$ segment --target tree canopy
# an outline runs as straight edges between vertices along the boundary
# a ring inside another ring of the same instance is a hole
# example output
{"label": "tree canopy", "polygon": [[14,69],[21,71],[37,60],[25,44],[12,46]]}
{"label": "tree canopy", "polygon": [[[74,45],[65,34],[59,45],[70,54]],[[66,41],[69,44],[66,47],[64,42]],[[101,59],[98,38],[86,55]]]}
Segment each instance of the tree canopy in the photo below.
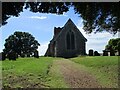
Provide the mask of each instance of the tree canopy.
{"label": "tree canopy", "polygon": [[105,48],[107,50],[118,51],[120,56],[120,38],[115,38],[117,39],[110,39],[108,43]]}
{"label": "tree canopy", "polygon": [[7,19],[11,17],[12,16],[19,16],[19,13],[23,11],[23,8],[27,9],[29,8],[31,12],[37,13],[36,12],[44,13],[48,13],[63,14],[65,12],[69,11],[70,6],[71,7],[75,7],[74,8],[75,13],[79,14],[83,19],[83,23],[84,25],[83,29],[88,33],[94,32],[98,32],[107,31],[111,33],[116,34],[119,30],[120,32],[120,16],[119,3],[117,2],[3,2],[2,5],[2,20],[2,25],[5,25],[7,23]]}
{"label": "tree canopy", "polygon": [[40,47],[40,45],[36,39],[35,41],[35,37],[34,37],[30,34],[26,32],[20,32],[16,31],[15,33],[11,35],[5,40],[5,45],[4,43],[5,49],[3,51],[6,56],[9,57],[8,55],[14,55],[12,56],[18,55],[22,57],[26,56],[30,57],[30,55],[32,55],[36,54],[38,47],[39,45]]}

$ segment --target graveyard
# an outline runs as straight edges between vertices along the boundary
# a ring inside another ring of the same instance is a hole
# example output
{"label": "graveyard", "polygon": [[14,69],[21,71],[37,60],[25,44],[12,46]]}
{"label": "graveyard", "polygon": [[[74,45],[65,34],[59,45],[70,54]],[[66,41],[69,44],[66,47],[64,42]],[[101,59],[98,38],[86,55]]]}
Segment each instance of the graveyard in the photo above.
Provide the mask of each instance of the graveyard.
{"label": "graveyard", "polygon": [[[63,58],[43,57],[35,58],[33,57],[29,58],[19,58],[15,60],[17,61],[12,61],[8,60],[8,59],[4,61],[0,61],[1,64],[2,62],[2,74],[3,88],[118,88],[118,57],[116,56],[81,56],[67,59]],[[81,78],[82,81],[77,81]],[[84,79],[81,77],[84,76]],[[79,73],[78,71],[79,69]]]}
{"label": "graveyard", "polygon": [[1,11],[2,15],[1,28],[0,37],[2,37],[2,40],[0,40],[0,44],[2,44],[0,48],[0,66],[1,70],[0,79],[0,88],[8,90],[15,89],[23,89],[27,90],[34,89],[32,90],[41,89],[47,89],[45,88],[52,89],[75,88],[81,89],[84,88],[92,88],[90,89],[97,88],[119,88],[119,69],[120,47],[120,38],[118,37],[120,33],[120,27],[119,20],[120,22],[119,11],[119,3],[113,3],[105,2],[107,3],[99,2],[93,2],[89,3],[73,2],[72,1],[68,2],[62,1],[64,2],[39,2],[37,1],[33,2],[29,2],[29,0],[24,1],[26,2],[1,2],[0,4],[2,7]]}

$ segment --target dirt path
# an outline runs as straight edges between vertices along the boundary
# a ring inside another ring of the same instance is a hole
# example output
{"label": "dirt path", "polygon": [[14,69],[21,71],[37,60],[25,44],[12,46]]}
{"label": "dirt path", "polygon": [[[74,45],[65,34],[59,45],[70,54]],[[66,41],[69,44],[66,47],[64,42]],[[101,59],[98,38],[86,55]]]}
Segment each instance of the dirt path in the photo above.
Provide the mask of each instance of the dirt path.
{"label": "dirt path", "polygon": [[63,59],[65,60],[56,60],[53,64],[53,65],[57,65],[58,66],[60,71],[64,78],[67,84],[72,88],[100,88],[101,87],[95,79],[95,77],[91,75],[86,71],[78,66],[81,66],[79,65],[78,64],[71,61],[67,59]]}

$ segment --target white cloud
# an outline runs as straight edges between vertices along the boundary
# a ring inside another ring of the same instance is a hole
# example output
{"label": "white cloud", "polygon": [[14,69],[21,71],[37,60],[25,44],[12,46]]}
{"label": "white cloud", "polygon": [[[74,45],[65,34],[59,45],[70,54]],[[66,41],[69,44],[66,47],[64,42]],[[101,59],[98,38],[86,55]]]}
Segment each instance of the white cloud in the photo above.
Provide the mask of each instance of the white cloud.
{"label": "white cloud", "polygon": [[57,14],[52,14],[50,15],[59,16],[68,17],[68,15],[64,13],[59,15]]}
{"label": "white cloud", "polygon": [[64,14],[62,15],[57,15],[57,14],[54,16],[61,16],[66,17],[69,16]]}
{"label": "white cloud", "polygon": [[48,17],[42,16],[32,16],[28,18],[37,19],[46,19]]}
{"label": "white cloud", "polygon": [[86,44],[86,51],[88,54],[89,49],[97,50],[99,52],[103,52],[101,51],[105,49],[105,45],[107,45],[108,41],[112,38],[117,38],[118,36],[118,35],[117,33],[114,37],[113,34],[111,34],[107,32],[98,33],[94,34],[95,33],[87,34],[86,34],[82,28],[83,28],[82,19],[78,20],[77,26],[78,28],[81,32],[86,38],[88,40]]}
{"label": "white cloud", "polygon": [[49,42],[42,42],[44,43],[40,43],[42,44],[38,47],[39,55],[40,56],[45,54],[47,50]]}

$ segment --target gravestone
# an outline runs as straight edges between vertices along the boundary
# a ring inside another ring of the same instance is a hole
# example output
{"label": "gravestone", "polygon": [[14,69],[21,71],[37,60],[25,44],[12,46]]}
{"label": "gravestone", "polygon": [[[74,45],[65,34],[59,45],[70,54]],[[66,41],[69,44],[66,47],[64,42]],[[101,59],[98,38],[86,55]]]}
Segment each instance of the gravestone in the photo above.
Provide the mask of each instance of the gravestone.
{"label": "gravestone", "polygon": [[110,52],[110,56],[115,56],[115,53],[112,49]]}
{"label": "gravestone", "polygon": [[6,56],[4,52],[2,52],[0,57],[1,57],[3,61],[6,59]]}
{"label": "gravestone", "polygon": [[27,57],[30,57],[30,53],[27,53]]}
{"label": "gravestone", "polygon": [[25,54],[21,53],[21,57],[24,58],[25,56]]}
{"label": "gravestone", "polygon": [[34,57],[39,58],[39,55],[38,51],[35,51],[34,53]]}
{"label": "gravestone", "polygon": [[108,51],[104,50],[103,51],[103,56],[108,56]]}
{"label": "gravestone", "polygon": [[100,55],[96,50],[94,53],[94,56],[100,56]]}
{"label": "gravestone", "polygon": [[93,50],[91,48],[89,51],[89,56],[93,56]]}

